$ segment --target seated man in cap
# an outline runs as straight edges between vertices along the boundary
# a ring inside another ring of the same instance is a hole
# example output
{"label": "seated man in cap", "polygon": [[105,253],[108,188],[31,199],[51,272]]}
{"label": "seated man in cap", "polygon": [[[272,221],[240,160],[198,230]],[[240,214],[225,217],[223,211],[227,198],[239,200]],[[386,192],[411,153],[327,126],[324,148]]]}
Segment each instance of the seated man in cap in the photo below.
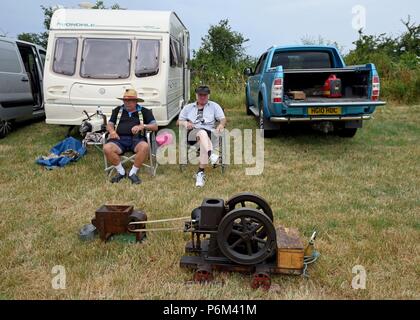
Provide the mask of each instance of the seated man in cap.
{"label": "seated man in cap", "polygon": [[137,175],[138,170],[142,165],[148,154],[149,148],[146,138],[144,134],[144,130],[157,131],[158,127],[152,111],[139,105],[138,102],[145,102],[141,99],[139,99],[136,91],[132,89],[128,89],[122,98],[117,98],[125,102],[122,106],[115,108],[108,123],[107,130],[109,133],[109,139],[108,143],[104,145],[104,153],[109,162],[116,167],[117,175],[111,179],[111,183],[117,183],[127,176],[124,168],[121,163],[120,155],[128,151],[136,153],[134,164],[128,176],[133,184],[140,184],[141,180]]}
{"label": "seated man in cap", "polygon": [[[192,144],[196,144],[197,140],[200,144],[200,162],[198,171],[196,175],[196,187],[203,187],[205,183],[205,169],[209,161],[213,164],[217,163],[219,156],[213,153],[213,147],[211,139],[211,133],[214,129],[218,133],[222,132],[226,123],[225,115],[222,108],[216,103],[209,100],[210,90],[208,86],[200,86],[195,90],[197,102],[186,105],[181,111],[179,117],[178,126],[184,126],[188,131],[188,141],[192,140]],[[217,120],[219,123],[216,129],[215,127]]]}

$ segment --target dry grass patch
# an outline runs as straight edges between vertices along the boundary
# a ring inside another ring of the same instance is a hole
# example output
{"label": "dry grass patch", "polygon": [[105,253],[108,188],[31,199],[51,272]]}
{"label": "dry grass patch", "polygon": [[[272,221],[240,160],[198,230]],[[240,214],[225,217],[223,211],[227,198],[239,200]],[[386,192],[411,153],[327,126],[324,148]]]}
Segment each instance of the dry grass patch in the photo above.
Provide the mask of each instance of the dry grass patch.
{"label": "dry grass patch", "polygon": [[[389,106],[376,112],[376,119],[370,122],[352,139],[343,139],[332,135],[326,136],[317,133],[285,134],[265,141],[265,170],[261,176],[245,176],[245,166],[231,166],[224,176],[219,170],[209,170],[207,187],[198,190],[194,188],[195,167],[191,166],[182,174],[177,166],[160,166],[156,178],[141,172],[144,183],[140,186],[133,186],[126,181],[118,185],[107,184],[102,170],[102,157],[93,149],[80,162],[60,170],[47,171],[33,163],[37,156],[48,153],[49,148],[64,136],[67,128],[47,125],[41,122],[25,125],[0,142],[0,182],[2,193],[0,204],[0,298],[7,299],[98,299],[221,299],[299,299],[420,298],[419,290],[420,172],[419,119],[420,106]],[[318,247],[322,255],[318,263],[310,269],[310,278],[275,276],[273,289],[269,293],[250,290],[248,275],[232,274],[216,274],[217,283],[210,286],[190,285],[191,273],[178,267],[187,236],[180,233],[152,233],[144,244],[129,244],[117,242],[102,244],[99,240],[88,243],[80,242],[77,237],[78,228],[90,221],[96,209],[105,203],[131,204],[146,211],[151,219],[186,216],[206,197],[227,197],[241,191],[250,191],[263,195],[274,209],[276,223],[297,227],[308,237],[313,229],[319,230]],[[242,97],[223,95],[220,99],[228,114],[230,128],[256,128],[255,119],[244,115]],[[51,288],[51,267],[62,264],[67,270],[67,289],[59,292]],[[367,269],[367,290],[351,289],[352,266],[362,264]]]}

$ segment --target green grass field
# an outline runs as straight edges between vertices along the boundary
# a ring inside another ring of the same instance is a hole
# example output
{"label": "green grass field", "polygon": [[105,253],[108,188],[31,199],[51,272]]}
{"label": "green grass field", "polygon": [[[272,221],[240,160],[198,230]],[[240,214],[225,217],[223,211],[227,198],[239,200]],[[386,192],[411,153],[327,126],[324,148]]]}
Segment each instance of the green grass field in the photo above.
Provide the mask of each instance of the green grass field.
{"label": "green grass field", "polygon": [[[118,185],[112,185],[105,180],[101,155],[93,149],[79,162],[60,170],[48,171],[34,163],[37,156],[47,154],[50,148],[64,137],[67,128],[38,122],[21,126],[8,137],[0,141],[0,299],[293,299],[420,299],[420,261],[419,257],[420,217],[420,106],[399,106],[389,105],[376,112],[374,120],[366,123],[352,140],[317,133],[283,134],[265,141],[265,170],[261,176],[245,176],[245,166],[231,166],[224,176],[219,170],[209,170],[206,188],[198,190],[194,188],[195,166],[190,166],[183,174],[176,165],[160,166],[155,179],[142,171],[143,185],[133,186],[127,180]],[[181,233],[154,233],[142,244],[129,244],[115,241],[105,244],[99,241],[81,242],[77,236],[78,230],[92,218],[96,209],[105,203],[131,204],[146,211],[150,219],[187,216],[206,197],[228,197],[241,191],[252,191],[265,197],[274,209],[275,223],[298,228],[306,238],[314,229],[318,230],[317,248],[321,253],[320,261],[309,268],[310,278],[291,276],[273,276],[273,289],[267,292],[250,289],[250,275],[217,273],[214,285],[186,285],[193,273],[178,267],[188,236]],[[241,96],[218,95],[212,97],[226,108],[230,128],[257,128],[256,120],[245,115]],[[67,275],[66,290],[53,290],[51,269],[56,265],[65,266]],[[365,266],[367,281],[365,290],[352,290],[352,268],[356,265]]]}

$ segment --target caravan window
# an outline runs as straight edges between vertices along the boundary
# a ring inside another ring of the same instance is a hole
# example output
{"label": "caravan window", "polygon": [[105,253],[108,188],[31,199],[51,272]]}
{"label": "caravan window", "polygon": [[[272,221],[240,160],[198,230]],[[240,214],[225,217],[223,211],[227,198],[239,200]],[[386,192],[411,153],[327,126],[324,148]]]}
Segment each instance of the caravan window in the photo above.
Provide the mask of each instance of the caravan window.
{"label": "caravan window", "polygon": [[171,38],[170,41],[170,66],[172,67],[176,67],[180,65],[179,49],[179,45],[177,41]]}
{"label": "caravan window", "polygon": [[85,39],[83,45],[83,50],[80,75],[85,78],[106,79],[121,79],[128,78],[130,74],[131,48],[131,40],[127,39]]}
{"label": "caravan window", "polygon": [[145,77],[155,75],[159,72],[160,43],[160,40],[138,40],[137,44],[136,55],[136,60],[135,73],[137,77]]}
{"label": "caravan window", "polygon": [[55,47],[53,67],[53,71],[57,73],[70,76],[74,75],[75,71],[77,52],[78,40],[75,38],[57,38]]}
{"label": "caravan window", "polygon": [[176,40],[171,38],[170,43],[170,63],[171,67],[182,67],[184,58],[183,55],[182,46],[180,42]]}
{"label": "caravan window", "polygon": [[178,66],[181,67],[183,66],[184,58],[182,44],[179,42],[177,42],[178,56],[179,57],[178,60]]}

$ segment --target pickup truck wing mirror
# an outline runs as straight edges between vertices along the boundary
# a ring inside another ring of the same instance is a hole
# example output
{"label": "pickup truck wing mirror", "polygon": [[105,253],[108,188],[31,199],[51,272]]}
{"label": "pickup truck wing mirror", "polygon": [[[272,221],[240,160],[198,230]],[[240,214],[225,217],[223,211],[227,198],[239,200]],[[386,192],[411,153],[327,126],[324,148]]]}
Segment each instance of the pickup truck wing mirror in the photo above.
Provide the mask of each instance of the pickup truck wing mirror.
{"label": "pickup truck wing mirror", "polygon": [[253,75],[252,69],[250,68],[245,68],[243,73],[245,76],[249,76]]}

